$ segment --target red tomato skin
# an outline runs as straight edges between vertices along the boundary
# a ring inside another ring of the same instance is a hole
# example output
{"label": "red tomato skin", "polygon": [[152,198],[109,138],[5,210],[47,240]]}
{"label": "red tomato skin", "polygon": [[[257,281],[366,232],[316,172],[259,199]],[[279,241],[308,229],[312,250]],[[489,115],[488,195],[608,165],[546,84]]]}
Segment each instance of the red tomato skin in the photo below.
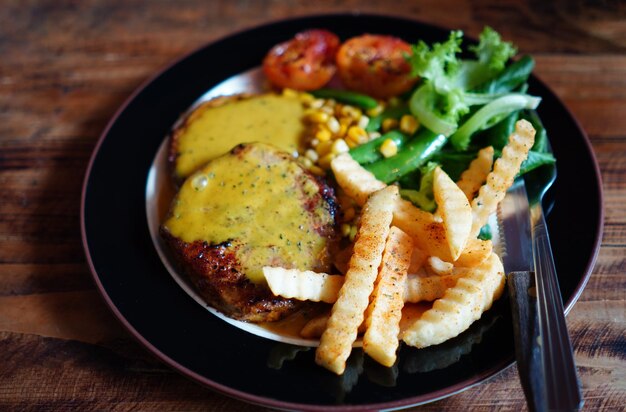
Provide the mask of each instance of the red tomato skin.
{"label": "red tomato skin", "polygon": [[381,99],[385,99],[396,96],[408,91],[415,85],[417,78],[410,76],[411,67],[405,58],[405,54],[411,54],[411,48],[409,44],[396,37],[384,35],[365,34],[350,39],[343,43],[337,54],[337,60],[338,74],[344,85],[348,88]]}
{"label": "red tomato skin", "polygon": [[290,88],[305,91],[319,89],[329,82],[336,70],[335,63],[335,57],[340,41],[336,35],[326,30],[316,29],[297,33],[294,38],[274,46],[267,54],[263,62],[263,70],[270,83],[280,88]]}

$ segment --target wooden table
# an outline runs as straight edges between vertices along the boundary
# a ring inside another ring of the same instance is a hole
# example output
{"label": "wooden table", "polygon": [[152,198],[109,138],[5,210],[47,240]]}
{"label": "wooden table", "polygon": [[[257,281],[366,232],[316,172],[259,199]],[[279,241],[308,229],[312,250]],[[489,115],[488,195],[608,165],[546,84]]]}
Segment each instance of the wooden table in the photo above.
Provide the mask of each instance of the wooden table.
{"label": "wooden table", "polygon": [[[568,318],[588,411],[624,409],[626,398],[626,6],[617,2],[522,1],[508,2],[435,0],[394,2],[349,0],[297,2],[228,0],[220,1],[63,1],[51,0],[27,2],[3,0],[0,4],[0,410],[32,409],[255,410],[259,408],[225,397],[199,386],[161,364],[127,335],[102,302],[94,286],[84,258],[79,231],[79,209],[81,185],[87,162],[100,133],[117,108],[141,82],[173,59],[204,44],[238,30],[282,18],[319,12],[355,11],[397,14],[464,30],[475,37],[485,25],[491,25],[537,59],[536,74],[550,85],[571,109],[589,135],[601,168],[604,184],[606,222],[601,250],[589,283]],[[416,410],[518,410],[525,405],[514,366],[483,384]],[[585,201],[585,187],[580,188],[581,201]]]}

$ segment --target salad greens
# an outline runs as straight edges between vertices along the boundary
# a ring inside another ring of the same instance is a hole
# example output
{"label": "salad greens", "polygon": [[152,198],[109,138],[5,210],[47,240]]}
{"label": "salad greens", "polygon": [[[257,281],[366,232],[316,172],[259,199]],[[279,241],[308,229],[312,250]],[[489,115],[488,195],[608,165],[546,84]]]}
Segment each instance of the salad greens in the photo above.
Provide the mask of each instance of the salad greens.
{"label": "salad greens", "polygon": [[[534,67],[534,60],[526,55],[511,61],[517,51],[513,44],[503,41],[496,31],[486,26],[477,44],[462,50],[463,32],[453,30],[446,41],[429,45],[422,41],[412,46],[412,54],[405,56],[412,68],[412,74],[421,78],[416,88],[408,97],[408,103],[394,106],[371,118],[367,127],[367,131],[378,131],[385,118],[398,118],[407,113],[413,114],[421,124],[420,128],[414,136],[385,135],[369,143],[350,150],[352,157],[384,183],[401,182],[401,195],[423,209],[432,211],[436,207],[432,193],[432,172],[438,164],[456,181],[482,147],[492,145],[498,158],[518,119],[527,119],[536,130],[535,143],[520,171],[521,175],[542,165],[554,163],[555,159],[549,151],[546,131],[535,110],[542,99],[526,93],[528,79]],[[388,136],[397,140],[399,150],[396,155],[384,159],[376,150]]]}
{"label": "salad greens", "polygon": [[[525,65],[505,72],[506,76],[501,76],[509,59],[515,55],[516,49],[511,43],[502,41],[499,34],[487,26],[480,36],[479,44],[468,49],[476,56],[472,59],[463,59],[459,57],[463,35],[461,31],[452,31],[447,41],[430,46],[422,41],[413,46],[413,54],[407,57],[413,74],[422,78],[422,83],[413,94],[409,103],[411,111],[423,125],[433,131],[450,137],[451,142],[456,149],[462,150],[468,147],[472,135],[477,131],[489,126],[492,119],[504,117],[515,111],[522,109],[535,109],[540,102],[539,98],[523,93],[515,92],[511,86],[516,87],[521,80],[525,81],[530,73]],[[482,106],[467,118],[463,119],[474,106]]]}

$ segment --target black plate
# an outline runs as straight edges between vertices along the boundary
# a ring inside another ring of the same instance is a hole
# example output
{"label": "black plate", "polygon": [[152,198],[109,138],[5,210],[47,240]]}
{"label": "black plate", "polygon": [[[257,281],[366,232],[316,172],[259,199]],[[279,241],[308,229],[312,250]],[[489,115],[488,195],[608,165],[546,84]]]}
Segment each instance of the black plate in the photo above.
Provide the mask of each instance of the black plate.
{"label": "black plate", "polygon": [[[367,15],[328,15],[283,21],[241,32],[204,47],[178,61],[139,88],[114,117],[102,135],[93,155],[84,182],[81,216],[84,247],[96,283],[109,306],[124,325],[148,350],[180,372],[220,392],[251,402],[279,408],[299,409],[398,408],[431,401],[458,392],[491,376],[510,365],[514,358],[512,331],[506,303],[501,301],[467,332],[446,344],[420,351],[402,347],[397,365],[390,370],[370,362],[358,349],[349,360],[348,372],[340,378],[314,364],[314,351],[275,342],[246,333],[209,314],[179,287],[165,269],[152,244],[146,221],[144,197],[148,170],[159,146],[175,121],[199,96],[226,78],[258,65],[269,47],[307,28],[328,28],[343,39],[365,32],[392,34],[408,40],[442,41],[447,38],[448,30],[405,19]],[[548,220],[563,298],[569,310],[587,282],[598,250],[602,229],[602,197],[599,171],[587,138],[572,116],[559,100],[542,82],[532,78],[530,92],[543,98],[539,111],[548,131],[558,163],[559,177],[550,194],[554,206]]]}

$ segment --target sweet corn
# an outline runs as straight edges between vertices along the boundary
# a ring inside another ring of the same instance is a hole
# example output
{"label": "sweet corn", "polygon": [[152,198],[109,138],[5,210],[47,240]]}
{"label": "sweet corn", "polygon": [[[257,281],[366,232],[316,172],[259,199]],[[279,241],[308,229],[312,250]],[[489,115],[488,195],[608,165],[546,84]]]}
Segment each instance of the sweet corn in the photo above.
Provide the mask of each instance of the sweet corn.
{"label": "sweet corn", "polygon": [[388,118],[382,121],[382,129],[384,133],[397,128],[398,126],[398,119]]}
{"label": "sweet corn", "polygon": [[317,153],[320,157],[322,157],[330,153],[333,145],[333,141],[329,140],[328,141],[324,141],[319,143],[315,149]]}
{"label": "sweet corn", "polygon": [[347,105],[345,105],[341,107],[341,115],[354,119],[358,119],[362,116],[362,111],[358,108],[351,106]]}
{"label": "sweet corn", "polygon": [[365,129],[369,123],[370,118],[364,115],[361,115],[358,120],[357,126],[363,129]]}
{"label": "sweet corn", "polygon": [[386,158],[396,155],[398,151],[398,148],[395,142],[391,139],[386,139],[381,145],[379,151],[380,149],[381,154]]}
{"label": "sweet corn", "polygon": [[312,109],[314,110],[309,110],[305,112],[304,116],[307,121],[314,123],[323,123],[327,122],[329,118],[329,114],[321,110],[322,109],[318,110]]}
{"label": "sweet corn", "polygon": [[374,108],[367,110],[366,112],[368,116],[372,117],[380,115],[383,111],[384,110],[384,106],[380,104]]}
{"label": "sweet corn", "polygon": [[315,97],[309,93],[304,92],[300,92],[298,96],[301,102],[305,104],[309,104],[313,102],[315,99]]}
{"label": "sweet corn", "polygon": [[340,138],[340,139],[335,140],[333,144],[330,152],[336,155],[343,153],[348,152],[350,149],[345,140]]}
{"label": "sweet corn", "polygon": [[329,130],[333,133],[338,133],[340,130],[340,124],[336,117],[332,116],[327,119],[326,124]]}
{"label": "sweet corn", "polygon": [[368,139],[371,140],[375,139],[381,136],[381,134],[380,133],[376,131],[373,131],[368,133]]}
{"label": "sweet corn", "polygon": [[352,225],[350,228],[349,239],[352,241],[354,241],[355,238],[357,233],[357,227],[356,225]]}
{"label": "sweet corn", "polygon": [[368,135],[366,131],[362,128],[357,126],[353,126],[348,129],[346,140],[347,139],[358,145],[368,142]]}
{"label": "sweet corn", "polygon": [[319,159],[317,163],[322,169],[327,170],[331,167],[330,166],[332,160],[336,155],[331,152],[325,155]]}
{"label": "sweet corn", "polygon": [[308,169],[310,172],[318,176],[325,176],[326,174],[326,172],[322,169],[319,167],[315,165],[313,165],[308,168]]}
{"label": "sweet corn", "polygon": [[340,226],[341,235],[344,237],[348,237],[349,236],[351,231],[351,227],[349,224],[345,223]]}
{"label": "sweet corn", "polygon": [[318,159],[319,161],[319,156],[317,152],[316,151],[311,149],[307,149],[305,153],[305,157],[307,158],[312,162],[316,162]]}
{"label": "sweet corn", "polygon": [[321,142],[327,141],[331,140],[332,135],[330,131],[325,127],[320,127],[318,131],[315,134],[315,138],[316,138]]}
{"label": "sweet corn", "polygon": [[410,114],[406,114],[401,117],[399,125],[399,129],[406,134],[411,135],[415,133],[419,127],[419,123],[416,117]]}
{"label": "sweet corn", "polygon": [[310,108],[315,109],[319,109],[324,106],[325,100],[323,99],[313,99],[308,105]]}

